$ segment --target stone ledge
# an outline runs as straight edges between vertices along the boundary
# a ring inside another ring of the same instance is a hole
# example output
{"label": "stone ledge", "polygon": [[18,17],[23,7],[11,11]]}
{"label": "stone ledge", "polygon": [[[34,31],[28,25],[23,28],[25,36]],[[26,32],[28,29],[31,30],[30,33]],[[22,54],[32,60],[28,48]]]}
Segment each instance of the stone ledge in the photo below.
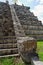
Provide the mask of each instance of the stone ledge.
{"label": "stone ledge", "polygon": [[43,65],[43,62],[39,60],[36,60],[32,59],[32,63],[31,61],[32,65]]}

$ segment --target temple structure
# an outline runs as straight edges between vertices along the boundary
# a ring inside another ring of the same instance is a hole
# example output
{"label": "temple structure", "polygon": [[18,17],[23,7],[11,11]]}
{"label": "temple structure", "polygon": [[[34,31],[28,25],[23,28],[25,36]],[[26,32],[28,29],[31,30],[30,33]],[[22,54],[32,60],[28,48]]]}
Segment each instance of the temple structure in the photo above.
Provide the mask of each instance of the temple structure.
{"label": "temple structure", "polygon": [[38,40],[43,40],[43,27],[42,22],[38,20],[37,16],[34,15],[33,12],[30,11],[30,7],[28,7],[21,5],[23,6],[17,5],[15,3],[14,8],[18,17],[23,28],[25,32],[26,36],[28,36],[36,38]]}
{"label": "temple structure", "polygon": [[30,11],[30,7],[28,7],[21,5],[23,6],[18,5],[14,4],[16,5],[9,5],[8,2],[4,3],[5,2],[0,2],[0,57],[3,56],[9,55],[7,56],[12,55],[10,56],[14,55],[12,56],[16,55],[15,56],[20,54],[18,53],[22,50],[24,52],[25,52],[24,49],[27,51],[28,49],[28,53],[30,50],[30,52],[33,51],[34,48],[36,51],[37,46],[36,39],[39,40],[43,40],[43,26],[41,22],[41,21],[38,20],[36,16],[33,16],[35,15],[31,12]]}
{"label": "temple structure", "polygon": [[[14,7],[9,5],[8,2],[4,3],[5,2],[0,2],[0,57],[4,57],[13,56],[19,56],[19,52],[20,52],[23,46],[23,43],[27,43],[27,41],[29,41],[33,43],[34,42],[35,46],[36,44],[35,45],[36,41],[36,40],[34,38],[28,37],[26,36],[23,28],[22,29],[22,25],[21,25],[15,10]],[[33,45],[32,43],[32,48],[33,46]],[[35,47],[36,50],[36,46]],[[34,41],[34,40],[35,40],[35,41]]]}

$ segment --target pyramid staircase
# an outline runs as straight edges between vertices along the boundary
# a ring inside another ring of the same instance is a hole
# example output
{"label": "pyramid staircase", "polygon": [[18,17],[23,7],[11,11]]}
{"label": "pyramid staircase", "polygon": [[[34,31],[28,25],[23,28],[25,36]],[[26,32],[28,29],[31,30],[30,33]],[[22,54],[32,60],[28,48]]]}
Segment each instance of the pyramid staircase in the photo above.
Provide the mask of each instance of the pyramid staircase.
{"label": "pyramid staircase", "polygon": [[18,52],[20,52],[20,49],[22,48],[20,48],[22,44],[19,43],[23,43],[26,38],[27,38],[22,27],[18,18],[15,10],[13,5],[10,6],[12,17],[13,23],[14,25],[15,33],[17,40]]}
{"label": "pyramid staircase", "polygon": [[11,7],[10,5],[12,17],[14,26],[15,32],[17,38],[20,37],[25,37],[25,34],[23,29],[18,18],[13,5]]}

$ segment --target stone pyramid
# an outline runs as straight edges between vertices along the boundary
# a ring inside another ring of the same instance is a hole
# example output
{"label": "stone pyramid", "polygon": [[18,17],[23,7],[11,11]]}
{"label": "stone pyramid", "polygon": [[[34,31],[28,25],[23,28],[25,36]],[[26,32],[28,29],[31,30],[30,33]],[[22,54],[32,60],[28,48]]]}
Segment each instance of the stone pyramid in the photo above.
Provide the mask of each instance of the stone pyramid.
{"label": "stone pyramid", "polygon": [[[28,37],[25,35],[25,32],[24,29],[22,28],[22,25],[21,26],[20,19],[18,18],[17,13],[15,10],[17,10],[14,8],[14,5],[11,5],[11,6],[8,4],[8,2],[7,3],[4,3],[4,2],[0,2],[0,57],[8,57],[8,56],[19,56],[19,54],[21,50],[22,52],[25,52],[25,51],[23,51],[24,50],[24,45],[26,47],[25,50],[30,48],[31,51],[31,48],[33,48],[33,45],[36,45],[34,46],[35,50],[37,45],[36,43],[36,40],[34,38]],[[27,43],[29,44],[30,43],[30,47],[29,47],[29,45],[27,45]],[[32,44],[32,47],[31,47]],[[28,42],[28,41],[30,41]],[[27,45],[27,46],[26,45]],[[30,47],[31,47],[31,48]]]}

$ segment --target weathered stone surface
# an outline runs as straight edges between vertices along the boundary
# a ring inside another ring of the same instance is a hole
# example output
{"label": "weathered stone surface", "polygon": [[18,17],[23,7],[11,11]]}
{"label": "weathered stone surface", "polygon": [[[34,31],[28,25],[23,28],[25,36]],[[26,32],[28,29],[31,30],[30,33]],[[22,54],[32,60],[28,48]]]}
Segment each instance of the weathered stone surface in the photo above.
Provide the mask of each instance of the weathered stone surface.
{"label": "weathered stone surface", "polygon": [[[22,26],[25,31],[25,34],[32,37],[36,38],[38,40],[43,40],[43,26],[41,22],[41,21],[38,20],[37,16],[34,16],[33,12],[30,11],[29,7],[17,5],[14,5],[14,7],[16,11],[16,13],[19,19]],[[42,37],[41,38],[41,36],[42,36]]]}
{"label": "weathered stone surface", "polygon": [[[17,45],[18,46],[18,51],[20,55],[22,55],[21,57],[23,56],[23,58],[25,58],[25,61],[27,58],[26,58],[26,52],[28,54],[29,51],[30,53],[33,52],[33,49],[35,49],[35,52],[36,52],[36,48],[37,48],[37,43],[36,43],[36,40],[33,38],[32,37],[26,37],[24,30],[22,27],[20,23],[20,21],[19,18],[17,16],[15,9],[14,9],[14,6],[9,7],[11,8],[11,14],[12,14],[13,23],[14,23],[14,29],[15,29],[16,33],[15,33],[17,38],[17,42],[19,43]],[[30,61],[30,60],[27,60]],[[23,55],[23,54],[25,54]],[[29,58],[28,59],[29,59]]]}
{"label": "weathered stone surface", "polygon": [[15,54],[18,53],[18,49],[16,49],[17,47],[17,41],[14,28],[13,22],[10,9],[9,4],[2,2],[0,2],[0,55]]}
{"label": "weathered stone surface", "polygon": [[[6,3],[4,3],[0,2],[0,7],[1,5],[0,9],[1,7],[0,12],[1,10],[0,19],[0,24],[1,22],[0,27],[0,55],[4,55],[13,54],[17,54],[17,53],[22,51],[22,52],[26,51],[24,52],[30,52],[28,51],[32,52],[31,51],[33,52],[32,48],[33,49],[33,47],[36,51],[37,44],[35,39],[30,37],[26,37],[24,29],[23,29],[19,19],[14,8],[14,6],[10,6]],[[25,9],[29,10],[28,9],[28,7],[25,7]],[[23,14],[25,13],[23,12],[22,12]],[[24,9],[24,7],[22,8]],[[26,12],[26,11],[25,10],[25,12]],[[27,13],[27,15],[28,15],[28,14]],[[25,17],[25,16],[24,15],[24,17]],[[24,19],[25,21],[25,18]],[[28,22],[27,23],[28,25]],[[1,35],[1,33],[2,33],[2,34]],[[31,46],[32,44],[32,47]],[[19,50],[19,51],[18,52],[18,50]]]}

